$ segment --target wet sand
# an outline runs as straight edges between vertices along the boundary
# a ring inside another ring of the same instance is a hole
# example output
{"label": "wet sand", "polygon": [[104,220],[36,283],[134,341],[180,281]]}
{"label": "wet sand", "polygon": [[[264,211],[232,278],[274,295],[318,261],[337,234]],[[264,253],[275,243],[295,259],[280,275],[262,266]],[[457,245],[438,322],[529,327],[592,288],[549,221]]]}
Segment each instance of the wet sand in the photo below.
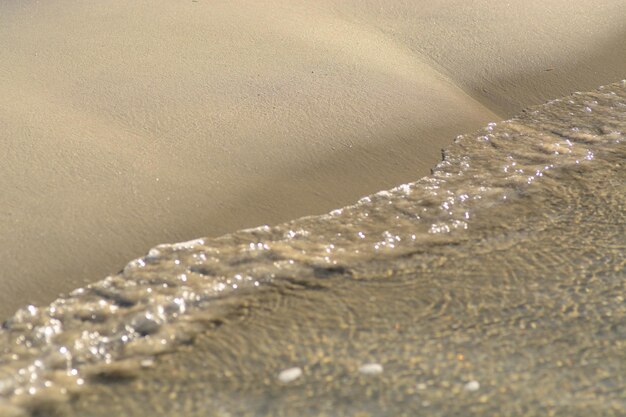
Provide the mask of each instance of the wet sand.
{"label": "wet sand", "polygon": [[209,238],[153,248],[147,255],[131,262],[118,274],[78,290],[44,308],[24,308],[0,327],[0,415],[17,417],[90,416],[377,416],[624,416],[626,412],[626,325],[625,203],[626,195],[626,80],[586,93],[577,93],[528,110],[514,119],[485,126],[482,130],[458,137],[429,177],[363,198],[358,203],[321,216],[304,217],[281,225],[239,231],[216,239]]}
{"label": "wet sand", "polygon": [[296,2],[292,1],[226,2],[108,1],[95,4],[63,0],[51,2],[4,2],[0,7],[0,137],[4,161],[0,169],[0,317],[6,317],[26,303],[47,304],[59,294],[114,273],[155,244],[223,234],[245,227],[272,224],[342,206],[366,194],[422,177],[440,158],[440,150],[457,135],[512,115],[526,106],[623,78],[626,66],[625,25],[626,5],[620,0],[603,1],[601,5],[578,1],[526,2],[522,5],[487,2],[438,1],[416,7],[399,2]]}

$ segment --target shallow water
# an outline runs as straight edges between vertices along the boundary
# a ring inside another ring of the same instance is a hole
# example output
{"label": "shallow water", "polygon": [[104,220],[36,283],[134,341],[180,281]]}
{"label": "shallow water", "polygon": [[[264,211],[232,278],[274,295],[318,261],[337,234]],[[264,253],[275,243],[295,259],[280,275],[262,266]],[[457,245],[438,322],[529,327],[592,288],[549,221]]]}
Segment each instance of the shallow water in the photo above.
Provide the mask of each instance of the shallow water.
{"label": "shallow water", "polygon": [[430,177],[372,196],[325,216],[304,218],[277,227],[246,230],[217,239],[158,246],[145,257],[131,262],[120,274],[59,299],[46,308],[26,307],[5,323],[0,333],[0,415],[135,416],[162,415],[190,416],[341,415],[360,416],[439,415],[626,415],[626,167],[626,80],[589,93],[574,95],[527,111],[519,117],[456,139]]}

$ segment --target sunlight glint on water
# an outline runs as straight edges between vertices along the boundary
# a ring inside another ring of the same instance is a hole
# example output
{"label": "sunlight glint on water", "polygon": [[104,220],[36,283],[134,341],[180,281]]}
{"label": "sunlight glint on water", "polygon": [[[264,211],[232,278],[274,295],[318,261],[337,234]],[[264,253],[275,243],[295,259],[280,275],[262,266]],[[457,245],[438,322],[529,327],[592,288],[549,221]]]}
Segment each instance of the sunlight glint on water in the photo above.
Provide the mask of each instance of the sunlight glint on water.
{"label": "sunlight glint on water", "polygon": [[304,218],[279,226],[246,230],[219,238],[156,247],[146,257],[130,262],[121,274],[76,291],[44,308],[26,307],[5,323],[0,333],[0,414],[121,415],[375,415],[437,415],[541,414],[548,411],[563,415],[626,415],[626,305],[625,298],[626,174],[626,82],[620,82],[586,94],[579,93],[530,110],[515,119],[487,126],[482,132],[459,137],[430,176],[369,197],[324,216]]}

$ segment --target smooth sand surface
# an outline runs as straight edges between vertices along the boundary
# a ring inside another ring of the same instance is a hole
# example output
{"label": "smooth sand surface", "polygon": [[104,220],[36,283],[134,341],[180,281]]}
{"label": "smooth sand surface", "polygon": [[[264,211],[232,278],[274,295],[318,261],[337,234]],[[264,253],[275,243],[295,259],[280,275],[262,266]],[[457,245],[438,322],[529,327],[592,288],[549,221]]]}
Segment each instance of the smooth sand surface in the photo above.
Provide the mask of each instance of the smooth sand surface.
{"label": "smooth sand surface", "polygon": [[112,274],[156,244],[222,234],[242,228],[276,223],[345,205],[366,194],[422,177],[440,159],[440,151],[457,135],[507,117],[529,105],[626,77],[626,3],[622,0],[591,2],[564,0],[514,2],[445,0],[428,1],[355,0],[181,1],[155,0],[80,2],[76,0],[26,1],[0,3],[0,141],[2,148],[0,180],[0,319],[26,303],[46,304],[59,294]]}

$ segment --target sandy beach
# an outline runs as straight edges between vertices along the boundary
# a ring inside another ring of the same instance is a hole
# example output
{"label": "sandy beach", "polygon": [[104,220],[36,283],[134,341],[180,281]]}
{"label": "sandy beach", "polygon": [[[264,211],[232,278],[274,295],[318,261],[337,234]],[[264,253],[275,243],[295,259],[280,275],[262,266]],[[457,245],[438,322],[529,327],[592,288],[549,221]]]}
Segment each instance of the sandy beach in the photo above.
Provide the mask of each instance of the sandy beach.
{"label": "sandy beach", "polygon": [[46,304],[62,293],[104,278],[159,243],[182,241],[324,212],[350,203],[364,195],[424,176],[441,157],[441,150],[458,135],[508,117],[531,105],[626,77],[626,4],[621,0],[605,0],[596,3],[563,0],[518,2],[441,0],[430,2],[380,1],[190,1],[81,2],[70,0],[38,2],[2,2],[0,9],[0,141],[3,150],[0,181],[0,320],[27,303]]}

